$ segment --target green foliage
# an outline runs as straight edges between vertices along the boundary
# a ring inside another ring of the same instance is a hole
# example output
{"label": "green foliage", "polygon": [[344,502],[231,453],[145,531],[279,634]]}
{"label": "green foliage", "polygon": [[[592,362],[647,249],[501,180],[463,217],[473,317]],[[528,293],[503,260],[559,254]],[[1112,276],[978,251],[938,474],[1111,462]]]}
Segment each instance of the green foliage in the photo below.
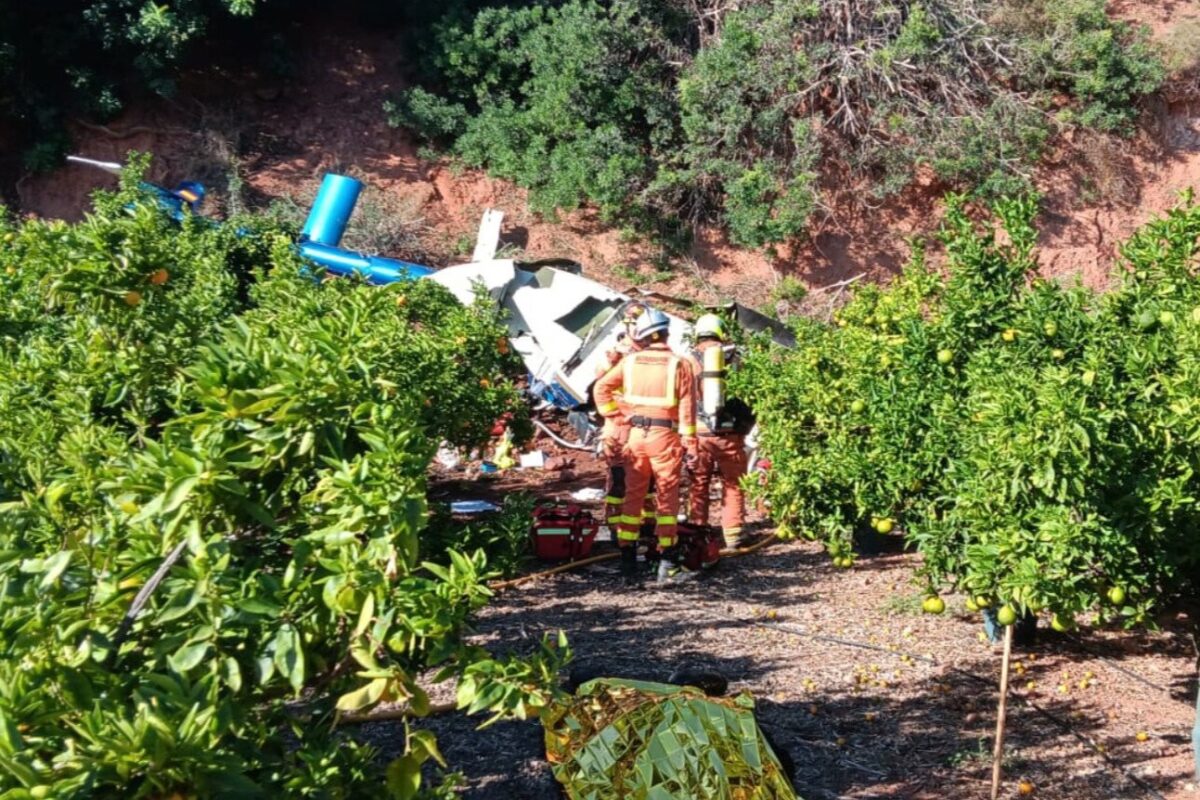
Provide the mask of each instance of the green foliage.
{"label": "green foliage", "polygon": [[525,719],[543,715],[549,711],[552,702],[565,700],[565,694],[558,686],[558,676],[572,657],[565,635],[560,631],[555,640],[545,634],[535,653],[523,658],[508,656],[499,659],[485,658],[476,661],[465,669],[457,687],[457,705],[472,714],[486,709],[493,711],[493,716],[480,727],[485,727],[503,718]]}
{"label": "green foliage", "polygon": [[[829,327],[812,321],[797,322],[798,347],[790,353],[764,345],[752,349],[730,390],[753,399],[762,430],[762,450],[774,464],[766,490],[776,520],[825,540],[833,557],[849,552],[854,530],[877,516],[899,520],[910,543],[921,551],[927,580],[1036,611],[1044,607],[1067,616],[1095,608],[1133,623],[1187,584],[1200,558],[1195,538],[1200,397],[1200,280],[1194,272],[1194,255],[1200,240],[1200,209],[1188,203],[1138,232],[1121,250],[1130,272],[1122,287],[1103,295],[1029,278],[1036,267],[1033,199],[1005,201],[994,207],[1004,234],[972,222],[962,198],[951,198],[944,231],[949,277],[945,281],[925,268],[919,248],[904,276],[888,287],[862,287]],[[1116,608],[1107,592],[1116,585],[1127,592]]]}
{"label": "green foliage", "polygon": [[784,301],[794,303],[799,303],[807,296],[808,290],[804,282],[790,275],[782,276],[771,292],[771,297],[774,302]]}
{"label": "green foliage", "polygon": [[1145,32],[1134,30],[1130,24],[1109,18],[1104,0],[1068,0],[1064,2],[1019,2],[1013,1],[1002,7],[998,26],[1001,30],[1015,31],[1027,45],[1019,51],[1011,72],[1016,79],[1028,85],[1039,84],[1065,91],[1078,102],[1074,114],[1081,125],[1107,131],[1128,131],[1137,115],[1137,99],[1158,89],[1166,76],[1163,61],[1149,43]]}
{"label": "green foliage", "polygon": [[64,116],[74,114],[106,118],[119,112],[126,84],[136,82],[159,94],[172,94],[175,84],[175,70],[191,47],[203,39],[212,24],[231,18],[248,18],[256,9],[256,0],[177,0],[153,4],[142,0],[48,0],[43,3],[5,3],[5,24],[0,33],[0,115],[16,121],[28,136],[31,149],[25,154],[28,167],[45,168],[55,165],[67,143],[61,127]]}
{"label": "green foliage", "polygon": [[396,100],[385,101],[384,110],[391,125],[415,130],[428,139],[436,141],[452,139],[463,132],[467,122],[467,113],[463,106],[431,93],[420,87],[413,87],[400,94]]}
{"label": "green foliage", "polygon": [[437,64],[442,70],[453,104],[433,102],[428,94],[415,88],[404,95],[389,118],[393,125],[417,121],[423,134],[435,139],[462,129],[454,148],[465,162],[530,187],[530,203],[542,212],[573,208],[588,199],[610,216],[625,206],[630,196],[644,188],[652,176],[645,149],[669,138],[673,127],[670,69],[658,56],[672,47],[661,26],[641,12],[640,3],[629,0],[607,5],[589,0],[572,0],[559,7],[486,8],[468,24],[449,23],[437,29]]}
{"label": "green foliage", "polygon": [[390,124],[411,126],[431,140],[444,141],[460,159],[530,188],[533,208],[547,213],[589,202],[607,218],[648,231],[714,221],[726,227],[733,242],[753,248],[801,237],[822,196],[817,173],[828,164],[847,167],[879,195],[908,186],[917,168],[927,164],[946,183],[993,197],[1028,189],[1028,174],[1054,130],[1051,119],[1107,130],[1127,131],[1142,96],[1157,89],[1164,71],[1143,33],[1108,18],[1101,0],[1016,2],[1009,0],[929,0],[917,3],[877,0],[849,5],[776,0],[690,16],[682,7],[659,0],[569,0],[561,4],[454,4],[429,28],[421,69],[428,85],[409,90],[386,106]]}
{"label": "green foliage", "polygon": [[[429,701],[414,675],[433,666],[450,678],[487,656],[461,639],[470,617],[489,597],[487,555],[446,550],[436,563],[420,561],[418,539],[425,522],[425,473],[439,440],[468,446],[486,440],[497,416],[518,412],[517,394],[502,377],[518,367],[494,345],[505,329],[492,308],[465,308],[433,282],[372,288],[349,280],[316,280],[297,259],[289,231],[250,217],[219,227],[190,217],[177,227],[137,195],[137,175],[126,175],[120,194],[99,196],[93,213],[80,225],[37,221],[0,223],[0,653],[0,792],[22,796],[165,796],[177,791],[212,796],[339,796],[380,791],[385,775],[372,750],[333,732],[335,718],[386,702],[405,703],[416,718],[428,712]],[[406,753],[386,769],[392,797],[414,797],[423,761],[440,759],[430,733],[412,730]]]}
{"label": "green foliage", "polygon": [[530,533],[535,502],[531,495],[511,493],[505,496],[500,511],[481,515],[462,521],[457,520],[450,514],[448,506],[435,506],[425,533],[421,539],[421,550],[423,558],[434,561],[443,561],[450,550],[472,551],[480,548],[488,553],[491,568],[506,577],[516,574],[529,558]]}
{"label": "green foliage", "polygon": [[693,63],[679,78],[679,112],[684,143],[678,157],[660,172],[656,188],[699,215],[707,208],[723,208],[722,217],[734,242],[748,246],[759,246],[796,237],[803,231],[816,196],[814,167],[821,149],[810,124],[794,116],[792,95],[815,78],[815,70],[805,51],[794,46],[793,31],[814,17],[816,8],[800,4],[772,4],[729,15],[721,39],[700,50]]}

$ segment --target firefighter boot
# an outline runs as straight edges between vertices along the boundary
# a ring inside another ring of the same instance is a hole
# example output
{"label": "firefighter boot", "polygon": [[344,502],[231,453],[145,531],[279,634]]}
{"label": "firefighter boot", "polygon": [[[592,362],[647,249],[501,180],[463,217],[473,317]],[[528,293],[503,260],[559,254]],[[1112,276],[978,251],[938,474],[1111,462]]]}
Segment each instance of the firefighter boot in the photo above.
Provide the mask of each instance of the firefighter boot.
{"label": "firefighter boot", "polygon": [[656,578],[657,583],[662,584],[675,583],[690,577],[689,571],[682,566],[683,554],[679,545],[675,544],[663,550],[659,563]]}
{"label": "firefighter boot", "polygon": [[620,548],[621,560],[621,574],[623,582],[626,586],[635,586],[640,585],[641,581],[638,569],[637,554],[637,547],[633,544]]}
{"label": "firefighter boot", "polygon": [[673,578],[678,569],[673,562],[672,562],[664,555],[659,562],[656,579],[657,584],[665,584],[670,582]]}

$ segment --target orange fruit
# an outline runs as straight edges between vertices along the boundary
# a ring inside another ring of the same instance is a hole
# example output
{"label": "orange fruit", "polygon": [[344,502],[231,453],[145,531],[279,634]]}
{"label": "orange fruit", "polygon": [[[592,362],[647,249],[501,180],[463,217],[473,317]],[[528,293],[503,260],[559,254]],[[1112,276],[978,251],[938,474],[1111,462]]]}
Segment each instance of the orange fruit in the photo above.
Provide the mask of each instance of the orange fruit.
{"label": "orange fruit", "polygon": [[1135,737],[1138,742],[1146,742],[1149,738],[1149,734],[1145,731],[1138,731]]}
{"label": "orange fruit", "polygon": [[138,306],[142,300],[142,294],[137,291],[129,291],[124,294],[123,299],[124,302],[127,306],[134,307]]}
{"label": "orange fruit", "polygon": [[1018,784],[1018,793],[1022,796],[1029,796],[1035,793],[1035,785],[1027,780],[1021,780]]}
{"label": "orange fruit", "polygon": [[169,275],[168,270],[160,268],[152,273],[149,278],[150,283],[156,286],[160,286],[164,284],[168,281]]}

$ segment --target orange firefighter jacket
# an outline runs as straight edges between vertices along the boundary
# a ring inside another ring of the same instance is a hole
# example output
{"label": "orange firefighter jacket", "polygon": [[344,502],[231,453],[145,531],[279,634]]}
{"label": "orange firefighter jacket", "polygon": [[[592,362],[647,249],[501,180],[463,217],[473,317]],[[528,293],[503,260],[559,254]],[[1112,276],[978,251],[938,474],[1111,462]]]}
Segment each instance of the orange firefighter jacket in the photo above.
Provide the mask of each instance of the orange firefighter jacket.
{"label": "orange firefighter jacket", "polygon": [[696,436],[696,380],[690,361],[671,352],[664,343],[654,343],[645,349],[632,352],[596,382],[595,389],[596,402],[599,413],[606,418],[622,413],[631,422],[637,417],[676,422],[678,431],[684,438]]}
{"label": "orange firefighter jacket", "polygon": [[[618,389],[612,398],[618,404],[618,412],[611,415],[604,415],[604,426],[601,437],[613,452],[606,454],[614,458],[627,442],[630,428],[629,417],[632,412],[628,405],[624,403],[622,394]],[[597,381],[621,362],[633,350],[627,340],[619,343],[606,354],[606,360],[597,366],[596,375]]]}

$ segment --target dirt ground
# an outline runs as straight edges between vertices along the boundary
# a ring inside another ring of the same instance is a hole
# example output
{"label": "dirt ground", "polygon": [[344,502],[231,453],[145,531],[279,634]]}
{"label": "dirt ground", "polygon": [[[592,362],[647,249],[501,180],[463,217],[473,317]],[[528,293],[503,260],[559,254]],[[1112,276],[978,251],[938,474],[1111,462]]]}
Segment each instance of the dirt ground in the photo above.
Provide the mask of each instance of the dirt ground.
{"label": "dirt ground", "polygon": [[[864,558],[851,570],[834,569],[815,543],[779,543],[744,558],[723,561],[715,575],[669,588],[624,589],[611,562],[548,578],[504,592],[480,616],[474,641],[497,651],[532,649],[543,633],[567,632],[577,664],[631,676],[663,680],[680,664],[717,668],[732,680],[731,691],[748,691],[757,699],[759,723],[797,764],[795,787],[808,800],[843,798],[984,798],[988,796],[1001,647],[981,642],[979,615],[968,615],[957,597],[941,617],[919,613],[920,590],[911,581],[917,557],[900,553]],[[1087,630],[1067,636],[1041,630],[1035,647],[1015,649],[1002,797],[1017,797],[1021,779],[1033,783],[1037,799],[1200,798],[1192,779],[1190,731],[1193,720],[1194,656],[1184,617],[1168,619],[1158,634]],[[452,715],[430,720],[448,760],[469,778],[464,798],[491,800],[558,797],[537,722],[509,722],[478,732],[474,720]],[[395,747],[395,728],[378,724],[368,737]]]}
{"label": "dirt ground", "polygon": [[[920,556],[902,551],[902,539],[892,535],[848,570],[834,568],[818,543],[774,541],[758,553],[722,561],[715,573],[668,588],[625,589],[611,561],[504,590],[479,616],[472,641],[496,652],[530,653],[544,634],[565,631],[575,655],[574,669],[663,681],[680,665],[716,669],[731,679],[731,692],[749,691],[757,701],[759,723],[796,764],[795,787],[805,800],[988,798],[1002,647],[985,641],[980,615],[966,612],[962,597],[948,597],[945,615],[921,614],[922,585],[914,579]],[[1019,798],[1019,783],[1028,781],[1043,800],[1199,800],[1190,740],[1197,680],[1189,615],[1173,610],[1161,616],[1155,633],[1084,626],[1068,635],[1040,629],[1035,644],[1013,648],[1002,798]],[[447,760],[468,778],[463,797],[473,800],[561,797],[545,755],[538,722],[507,722],[478,732],[479,721],[455,713],[422,722],[435,731]],[[563,500],[582,488],[603,488],[604,464],[586,453],[566,450],[542,435],[527,446],[545,451],[562,470],[512,470],[480,482],[474,462],[454,473],[436,469],[430,495],[440,499],[499,499],[512,490]],[[390,754],[402,745],[402,734],[393,723],[366,726],[362,734]],[[752,509],[749,529],[754,536],[772,537],[771,523]],[[434,687],[435,699],[450,700],[452,686]],[[551,423],[560,436],[572,438],[564,423]],[[599,503],[583,504],[600,517]]]}

